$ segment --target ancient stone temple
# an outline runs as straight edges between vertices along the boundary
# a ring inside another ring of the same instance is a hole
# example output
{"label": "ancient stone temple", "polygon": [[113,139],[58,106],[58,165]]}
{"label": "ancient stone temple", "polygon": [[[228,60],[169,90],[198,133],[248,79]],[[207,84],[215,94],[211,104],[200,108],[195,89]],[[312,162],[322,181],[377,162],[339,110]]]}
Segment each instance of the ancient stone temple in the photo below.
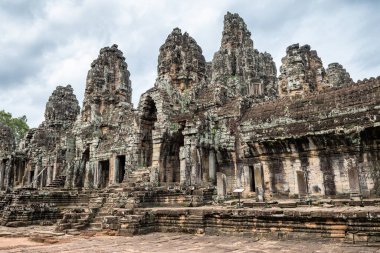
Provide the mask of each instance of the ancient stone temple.
{"label": "ancient stone temple", "polygon": [[[230,228],[240,226],[233,212],[209,210],[200,214],[187,209],[174,214],[167,210],[155,211],[146,208],[157,206],[195,207],[201,205],[222,203],[234,198],[236,190],[242,192],[242,197],[252,201],[251,206],[276,204],[280,200],[297,200],[300,205],[318,200],[342,198],[348,201],[370,199],[380,195],[380,116],[380,77],[372,78],[354,83],[342,65],[333,62],[325,69],[317,52],[308,45],[295,44],[287,47],[278,76],[274,61],[269,53],[255,50],[251,34],[243,19],[237,14],[226,13],[221,43],[211,62],[207,62],[196,40],[178,28],[174,28],[159,50],[156,82],[141,97],[136,109],[131,102],[132,88],[126,59],[116,45],[102,48],[88,71],[83,105],[81,109],[71,87],[58,86],[46,103],[45,120],[38,128],[31,129],[17,147],[10,129],[0,124],[0,189],[9,192],[2,195],[3,225],[32,224],[39,221],[57,222],[57,229],[111,229],[123,234],[153,231],[198,231],[194,224],[204,231],[224,231],[220,221],[226,218]],[[251,232],[259,223],[269,231],[273,226],[266,222],[273,214],[248,211],[238,217],[247,222],[246,229]],[[276,225],[298,222],[305,231],[317,233],[304,222],[315,222],[311,216],[299,222],[297,215],[287,213],[284,221],[276,219]],[[327,232],[336,231],[327,225],[331,218],[348,225],[346,218],[334,216],[319,217]],[[344,227],[336,233],[344,238],[350,229]],[[251,221],[252,216],[263,221]]]}

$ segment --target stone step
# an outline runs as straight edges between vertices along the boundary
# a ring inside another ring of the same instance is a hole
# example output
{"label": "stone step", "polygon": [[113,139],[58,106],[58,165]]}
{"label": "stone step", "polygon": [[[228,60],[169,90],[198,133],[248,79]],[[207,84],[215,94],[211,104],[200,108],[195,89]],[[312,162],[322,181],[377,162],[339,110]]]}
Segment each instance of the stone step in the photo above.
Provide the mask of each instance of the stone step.
{"label": "stone step", "polygon": [[98,230],[98,231],[102,230],[102,223],[100,222],[92,222],[94,223],[90,223],[88,229],[89,230]]}

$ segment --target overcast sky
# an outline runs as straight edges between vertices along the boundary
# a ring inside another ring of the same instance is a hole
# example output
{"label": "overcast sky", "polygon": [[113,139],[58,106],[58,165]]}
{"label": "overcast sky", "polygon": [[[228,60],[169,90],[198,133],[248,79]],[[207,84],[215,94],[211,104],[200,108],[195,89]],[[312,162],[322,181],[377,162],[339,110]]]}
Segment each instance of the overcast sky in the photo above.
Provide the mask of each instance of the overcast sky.
{"label": "overcast sky", "polygon": [[260,1],[246,0],[103,0],[64,1],[22,0],[0,0],[0,109],[10,112],[15,116],[26,115],[30,126],[37,127],[43,120],[44,109],[48,98],[57,85],[71,84],[78,99],[82,105],[86,76],[92,62],[98,55],[100,48],[117,44],[124,53],[131,76],[133,92],[133,102],[136,108],[141,93],[153,86],[156,75],[158,50],[174,27],[179,27],[183,32],[187,31],[200,45],[207,61],[211,61],[213,54],[219,49],[223,24],[223,17],[227,11],[240,13],[252,34],[254,45],[260,52],[267,51],[273,56],[278,70],[287,46],[294,43],[307,44],[317,51],[325,66],[332,62],[339,62],[347,69],[354,81],[380,75],[380,1],[373,0],[341,1],[324,0],[316,1],[294,0]]}

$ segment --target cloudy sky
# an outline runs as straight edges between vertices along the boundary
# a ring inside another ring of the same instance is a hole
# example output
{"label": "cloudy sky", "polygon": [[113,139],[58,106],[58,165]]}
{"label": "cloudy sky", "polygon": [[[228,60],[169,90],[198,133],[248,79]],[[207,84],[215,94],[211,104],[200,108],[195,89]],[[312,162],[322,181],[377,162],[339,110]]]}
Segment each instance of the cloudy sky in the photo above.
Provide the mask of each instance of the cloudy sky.
{"label": "cloudy sky", "polygon": [[82,104],[86,76],[92,62],[97,56],[100,48],[117,44],[124,53],[131,75],[133,94],[133,101],[136,106],[142,92],[153,86],[156,75],[156,67],[159,48],[174,27],[178,27],[190,34],[202,48],[207,61],[211,61],[213,54],[219,49],[223,24],[223,17],[227,11],[239,13],[246,22],[254,40],[254,46],[260,51],[267,51],[272,55],[278,69],[287,46],[294,43],[308,44],[317,51],[325,66],[332,62],[339,62],[348,70],[354,80],[380,75],[380,1],[363,0],[349,1],[315,0],[311,1],[299,0],[256,1],[252,0],[161,0],[64,0],[0,0],[0,109],[10,112],[15,116],[27,115],[30,126],[37,127],[43,120],[44,108],[48,98],[57,85],[71,84],[80,103]]}

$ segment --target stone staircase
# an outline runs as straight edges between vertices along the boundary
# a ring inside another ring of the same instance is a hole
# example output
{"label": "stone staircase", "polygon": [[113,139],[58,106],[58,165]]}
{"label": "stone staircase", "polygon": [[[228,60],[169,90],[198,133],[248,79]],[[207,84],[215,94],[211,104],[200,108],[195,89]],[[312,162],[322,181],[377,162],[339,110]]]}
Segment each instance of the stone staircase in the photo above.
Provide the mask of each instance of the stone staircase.
{"label": "stone staircase", "polygon": [[7,193],[0,196],[0,211],[4,210],[5,207],[11,204],[14,196],[15,195]]}
{"label": "stone staircase", "polygon": [[150,182],[150,172],[149,168],[141,168],[129,173],[121,184],[111,185],[104,189],[96,190],[92,190],[87,206],[74,208],[65,212],[63,218],[57,225],[57,230],[72,233],[85,229],[92,231],[110,230],[121,235],[130,235],[146,233],[156,231],[155,218],[143,210],[147,207],[168,206],[176,207],[195,206],[208,201],[212,201],[212,197],[214,193],[214,188],[203,188],[192,190],[178,186],[168,186],[154,187]]}
{"label": "stone staircase", "polygon": [[49,188],[63,188],[65,184],[66,176],[67,175],[60,175],[56,177],[50,184],[45,187]]}
{"label": "stone staircase", "polygon": [[80,206],[74,208],[68,209],[64,212],[63,217],[57,224],[56,231],[64,231],[67,233],[73,233],[79,230],[85,229],[91,226],[91,223],[99,211],[103,204],[105,200],[105,198],[96,193],[92,193],[87,204],[85,207],[78,207]]}

